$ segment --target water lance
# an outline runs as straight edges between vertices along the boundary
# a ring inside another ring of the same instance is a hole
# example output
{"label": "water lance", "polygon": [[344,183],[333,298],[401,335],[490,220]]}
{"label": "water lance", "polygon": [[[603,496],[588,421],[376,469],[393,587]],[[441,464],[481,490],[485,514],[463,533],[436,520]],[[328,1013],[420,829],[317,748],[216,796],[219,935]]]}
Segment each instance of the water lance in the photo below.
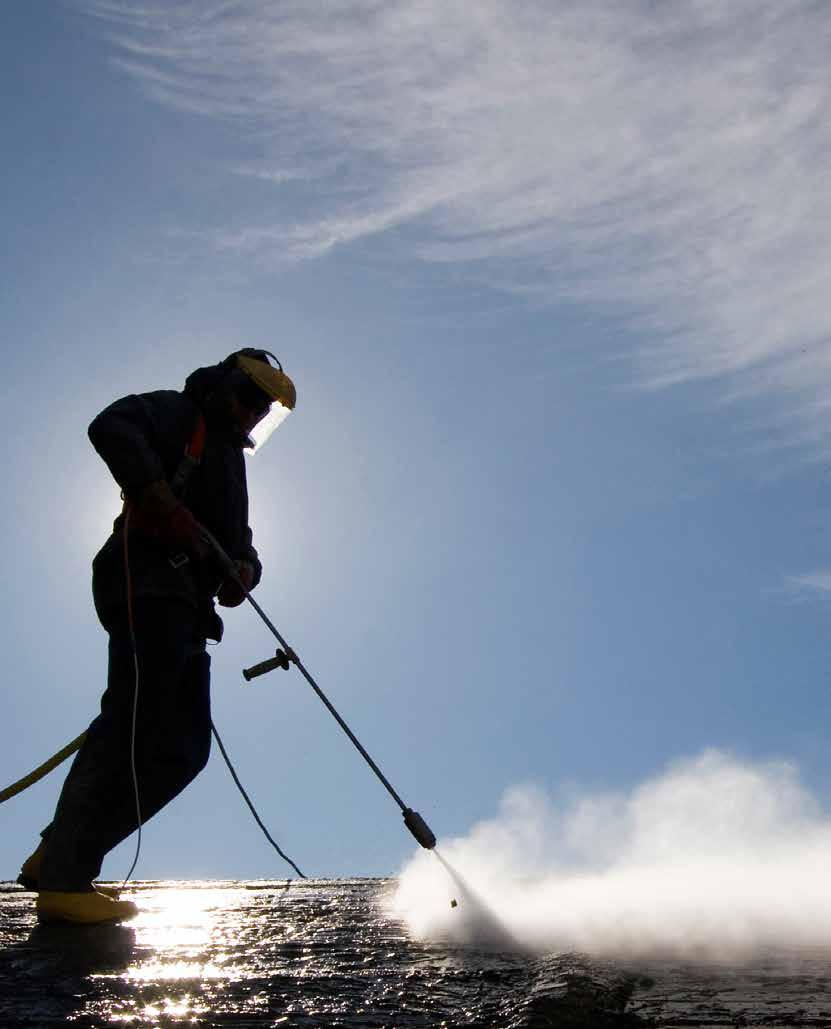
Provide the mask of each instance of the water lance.
{"label": "water lance", "polygon": [[420,846],[431,851],[436,845],[436,837],[424,819],[418,812],[407,806],[339,713],[305,667],[302,662],[245,586],[234,563],[211,533],[203,528],[203,538],[213,548],[224,571],[239,587],[248,601],[280,645],[275,656],[243,670],[243,676],[248,681],[278,668],[288,670],[293,664],[305,679],[354,745],[401,810],[405,824]]}

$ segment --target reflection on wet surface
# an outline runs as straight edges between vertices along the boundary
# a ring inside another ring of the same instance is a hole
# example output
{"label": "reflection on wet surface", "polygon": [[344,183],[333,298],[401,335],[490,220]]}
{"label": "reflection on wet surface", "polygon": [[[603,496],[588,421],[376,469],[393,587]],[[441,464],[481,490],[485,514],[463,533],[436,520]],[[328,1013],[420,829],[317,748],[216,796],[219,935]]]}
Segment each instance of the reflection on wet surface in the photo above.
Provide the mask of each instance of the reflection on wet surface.
{"label": "reflection on wet surface", "polygon": [[648,1024],[663,1027],[687,1026],[706,1027],[763,1026],[777,1028],[831,1026],[831,952],[782,947],[781,951],[758,954],[741,962],[655,960],[641,963],[638,970],[639,983],[629,1008]]}
{"label": "reflection on wet surface", "polygon": [[0,888],[0,1021],[1,1027],[99,1026],[370,1027],[443,1027],[598,1029],[609,1026],[831,1025],[828,965],[821,956],[781,958],[740,969],[725,966],[651,962],[632,969],[570,955],[533,956],[411,940],[402,924],[385,914],[385,899],[394,885],[390,880],[342,880],[283,883],[141,883],[129,892],[142,911],[132,923],[122,927],[68,928],[36,926],[32,896],[10,885]]}

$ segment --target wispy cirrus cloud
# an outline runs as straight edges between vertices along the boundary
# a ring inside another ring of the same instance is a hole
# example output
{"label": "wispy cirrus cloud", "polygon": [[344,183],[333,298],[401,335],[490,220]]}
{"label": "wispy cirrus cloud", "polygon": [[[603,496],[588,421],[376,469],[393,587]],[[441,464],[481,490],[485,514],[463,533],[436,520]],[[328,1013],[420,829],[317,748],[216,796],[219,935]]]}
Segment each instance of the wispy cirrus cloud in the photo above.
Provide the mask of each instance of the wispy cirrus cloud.
{"label": "wispy cirrus cloud", "polygon": [[643,377],[656,385],[709,376],[733,376],[745,390],[792,392],[800,405],[816,405],[817,436],[831,375],[829,293],[831,289],[831,178],[826,174],[831,143],[830,13],[816,0],[677,0],[620,4],[612,0],[569,2],[487,0],[473,5],[457,0],[329,0],[325,3],[213,0],[137,4],[103,0],[82,6],[109,24],[117,44],[116,63],[160,103],[229,122],[258,142],[261,158],[235,162],[236,172],[296,190],[283,215],[248,225],[230,211],[227,226],[212,233],[213,245],[244,255],[301,260],[406,227],[407,251],[425,261],[461,263],[503,287],[544,299],[565,297],[613,307],[644,328]]}
{"label": "wispy cirrus cloud", "polygon": [[812,572],[795,575],[791,575],[786,578],[786,586],[795,593],[822,593],[831,592],[831,569],[819,569]]}

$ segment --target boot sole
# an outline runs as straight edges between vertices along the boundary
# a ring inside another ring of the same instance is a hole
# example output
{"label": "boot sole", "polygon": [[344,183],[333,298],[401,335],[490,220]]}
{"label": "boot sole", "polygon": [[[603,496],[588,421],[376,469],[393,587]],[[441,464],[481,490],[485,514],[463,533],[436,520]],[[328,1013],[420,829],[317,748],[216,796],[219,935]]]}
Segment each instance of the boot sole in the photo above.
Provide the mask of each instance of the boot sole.
{"label": "boot sole", "polygon": [[42,905],[40,899],[36,908],[36,916],[39,923],[45,925],[83,926],[114,925],[129,921],[138,916],[140,910],[131,902],[124,902],[117,904],[110,902],[101,904],[105,899],[99,895],[91,910],[80,905],[74,908],[72,904],[64,906],[60,903],[46,903]]}
{"label": "boot sole", "polygon": [[37,920],[40,925],[49,926],[58,926],[83,928],[83,927],[106,926],[117,925],[135,916],[120,917],[93,921],[76,920],[37,913]]}

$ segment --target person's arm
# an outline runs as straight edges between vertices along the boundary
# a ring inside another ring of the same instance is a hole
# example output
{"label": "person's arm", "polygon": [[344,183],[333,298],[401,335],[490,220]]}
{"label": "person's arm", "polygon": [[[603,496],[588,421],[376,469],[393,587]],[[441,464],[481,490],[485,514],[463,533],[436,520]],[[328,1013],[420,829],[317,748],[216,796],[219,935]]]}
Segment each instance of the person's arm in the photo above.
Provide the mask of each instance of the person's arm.
{"label": "person's arm", "polygon": [[253,545],[253,536],[251,528],[246,526],[246,541],[241,555],[237,560],[251,568],[251,589],[257,586],[261,580],[262,574],[262,565],[259,559],[257,551]]}
{"label": "person's arm", "polygon": [[128,499],[137,500],[146,487],[165,478],[160,432],[162,428],[157,407],[149,396],[130,395],[114,402],[102,411],[89,426],[88,433],[91,442],[108,467],[115,480]]}
{"label": "person's arm", "polygon": [[[251,592],[259,583],[262,576],[262,566],[256,549],[253,544],[253,534],[250,526],[245,524],[240,544],[232,556],[236,564],[239,577],[246,590]],[[217,600],[222,607],[235,607],[242,603],[245,598],[245,594],[235,580],[229,577],[222,584],[217,595]],[[245,467],[243,462],[242,467],[243,483],[245,483]],[[247,484],[245,484],[246,498],[245,507],[247,511]]]}
{"label": "person's arm", "polygon": [[130,515],[133,526],[169,548],[179,548],[201,557],[209,551],[201,536],[201,527],[190,511],[173,493],[166,479],[163,454],[182,434],[182,419],[188,414],[178,394],[160,392],[155,394],[133,395],[117,400],[98,415],[89,426],[88,435],[94,447],[107,465],[126,498],[132,505]]}

